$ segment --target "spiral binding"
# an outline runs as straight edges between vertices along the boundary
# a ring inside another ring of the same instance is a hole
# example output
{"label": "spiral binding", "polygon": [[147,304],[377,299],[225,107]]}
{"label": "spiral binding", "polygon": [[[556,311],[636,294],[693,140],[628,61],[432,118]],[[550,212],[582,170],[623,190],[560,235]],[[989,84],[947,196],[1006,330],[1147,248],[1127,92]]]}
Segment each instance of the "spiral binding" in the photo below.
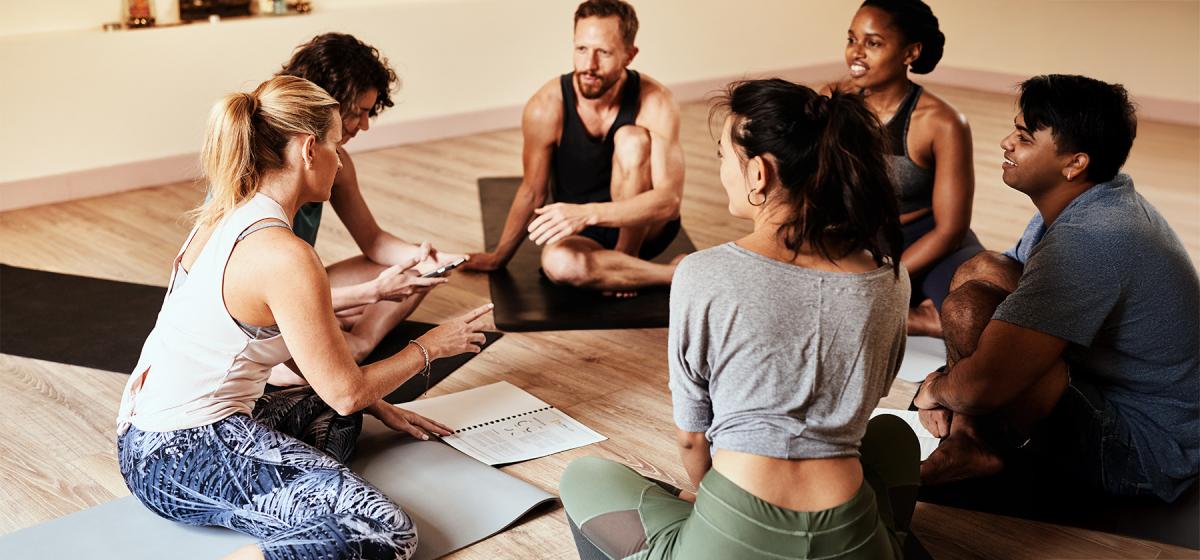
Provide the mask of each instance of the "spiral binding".
{"label": "spiral binding", "polygon": [[453,431],[451,435],[455,435],[461,433],[514,419],[548,410],[554,409],[554,406],[547,406],[545,407],[529,411],[482,423],[466,427]]}

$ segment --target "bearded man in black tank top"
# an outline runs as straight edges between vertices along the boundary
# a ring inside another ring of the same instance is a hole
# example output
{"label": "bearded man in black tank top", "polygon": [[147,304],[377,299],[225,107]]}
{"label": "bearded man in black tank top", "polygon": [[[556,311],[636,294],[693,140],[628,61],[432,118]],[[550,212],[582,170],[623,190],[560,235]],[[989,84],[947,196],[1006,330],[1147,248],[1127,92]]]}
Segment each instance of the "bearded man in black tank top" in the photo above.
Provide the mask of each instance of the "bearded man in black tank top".
{"label": "bearded man in black tank top", "polygon": [[638,23],[633,8],[621,0],[587,0],[575,12],[574,71],[546,82],[526,104],[522,120],[524,177],[507,218],[500,242],[495,252],[472,254],[464,268],[485,271],[504,268],[526,237],[543,247],[542,268],[551,281],[629,295],[638,287],[669,284],[676,265],[648,262],[668,246],[679,230],[679,212],[684,176],[683,152],[679,143],[679,110],[667,88],[651,78],[627,68],[639,50],[633,45]]}

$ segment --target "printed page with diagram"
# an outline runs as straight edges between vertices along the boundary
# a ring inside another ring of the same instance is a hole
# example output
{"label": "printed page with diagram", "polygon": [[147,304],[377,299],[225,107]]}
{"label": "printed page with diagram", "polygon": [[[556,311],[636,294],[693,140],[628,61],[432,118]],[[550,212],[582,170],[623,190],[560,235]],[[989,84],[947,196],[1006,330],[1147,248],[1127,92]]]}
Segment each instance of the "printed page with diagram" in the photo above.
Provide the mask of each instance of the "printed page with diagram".
{"label": "printed page with diagram", "polygon": [[574,420],[561,411],[507,382],[500,382],[448,395],[404,403],[401,407],[438,421],[455,432],[443,438],[446,443],[480,461],[490,465],[507,464],[536,458],[602,441],[606,438]]}

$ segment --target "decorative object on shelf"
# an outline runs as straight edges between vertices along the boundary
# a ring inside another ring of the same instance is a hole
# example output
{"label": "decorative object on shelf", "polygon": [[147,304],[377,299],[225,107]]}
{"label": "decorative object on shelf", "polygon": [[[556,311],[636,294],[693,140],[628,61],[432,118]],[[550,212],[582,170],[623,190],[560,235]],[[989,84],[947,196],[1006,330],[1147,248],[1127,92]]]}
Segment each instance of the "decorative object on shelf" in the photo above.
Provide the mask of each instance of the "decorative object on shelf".
{"label": "decorative object on shelf", "polygon": [[276,15],[283,15],[287,13],[287,5],[285,0],[274,0],[273,7],[273,13]]}
{"label": "decorative object on shelf", "polygon": [[156,21],[155,26],[172,25],[180,23],[179,6],[179,0],[153,0],[154,14]]}
{"label": "decorative object on shelf", "polygon": [[305,14],[311,12],[311,2],[308,0],[298,0],[293,4],[293,9],[296,13]]}
{"label": "decorative object on shelf", "polygon": [[132,28],[152,27],[155,23],[153,8],[150,0],[125,0],[125,10],[124,10],[126,26]]}
{"label": "decorative object on shelf", "polygon": [[208,21],[213,14],[223,18],[251,15],[252,0],[179,0],[179,16],[184,21]]}

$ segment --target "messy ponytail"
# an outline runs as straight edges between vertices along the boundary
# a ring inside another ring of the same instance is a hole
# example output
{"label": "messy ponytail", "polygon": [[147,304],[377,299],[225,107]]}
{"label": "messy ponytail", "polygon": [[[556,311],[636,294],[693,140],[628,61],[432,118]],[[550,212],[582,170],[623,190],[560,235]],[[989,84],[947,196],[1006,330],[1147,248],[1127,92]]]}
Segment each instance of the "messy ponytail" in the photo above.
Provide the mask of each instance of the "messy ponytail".
{"label": "messy ponytail", "polygon": [[785,206],[790,215],[777,232],[788,249],[796,253],[806,245],[828,260],[836,260],[865,249],[880,267],[890,263],[898,274],[902,240],[900,231],[898,203],[885,160],[881,125],[859,95],[835,92],[827,98],[806,87],[778,79],[735,82],[717,102],[716,109],[727,109],[732,120],[731,141],[744,166],[750,158],[761,156],[773,163],[783,190],[774,201]]}
{"label": "messy ponytail", "polygon": [[202,171],[209,188],[209,199],[192,213],[198,224],[211,224],[256,194],[265,173],[285,167],[285,148],[294,135],[312,135],[322,142],[332,126],[338,103],[323,90],[307,80],[289,76],[278,76],[262,84],[252,93],[236,93],[228,95],[214,106],[209,117],[206,139],[201,154]]}

